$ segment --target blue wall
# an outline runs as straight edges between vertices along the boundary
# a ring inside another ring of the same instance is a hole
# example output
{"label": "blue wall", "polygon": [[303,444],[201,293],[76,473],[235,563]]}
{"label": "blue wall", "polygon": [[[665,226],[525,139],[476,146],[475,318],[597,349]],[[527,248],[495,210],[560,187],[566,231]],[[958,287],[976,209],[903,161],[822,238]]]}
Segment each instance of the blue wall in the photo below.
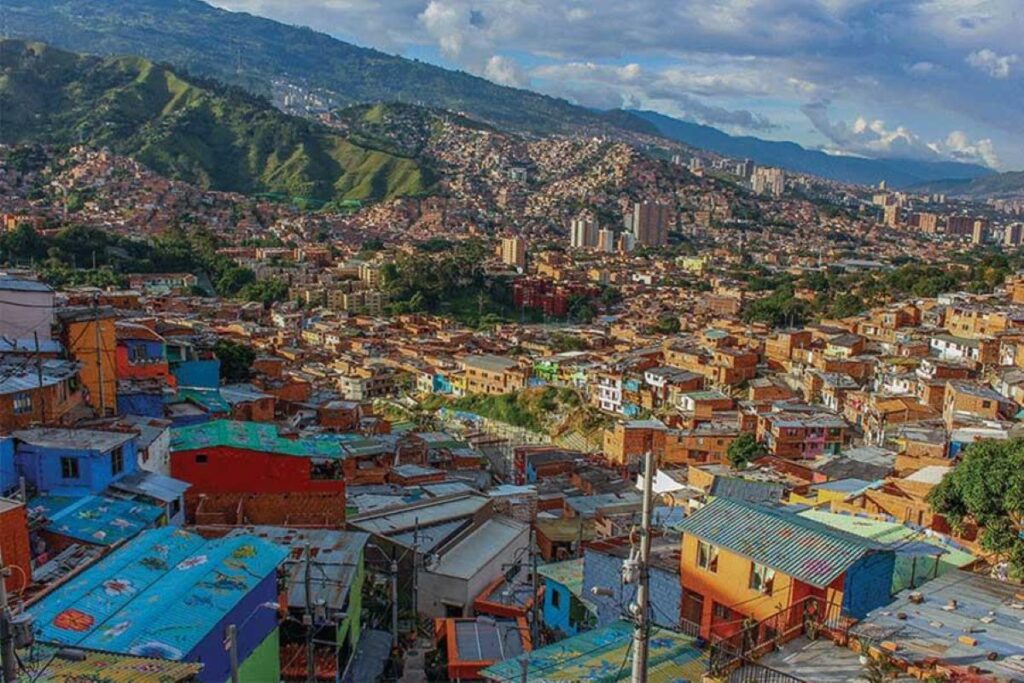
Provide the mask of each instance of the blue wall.
{"label": "blue wall", "polygon": [[128,340],[119,340],[118,344],[123,344],[129,353],[127,359],[130,364],[148,360],[165,359],[166,355],[164,344],[161,342],[149,340],[126,339]]}
{"label": "blue wall", "polygon": [[120,415],[132,415],[159,418],[164,418],[163,406],[164,402],[162,393],[127,393],[119,392],[117,398],[117,407]]}
{"label": "blue wall", "polygon": [[174,363],[171,369],[172,374],[177,378],[179,386],[188,387],[218,388],[220,381],[220,361],[216,359],[208,360],[193,360]]}
{"label": "blue wall", "polygon": [[[33,446],[22,442],[17,445],[15,457],[16,467],[21,475],[41,492],[57,495],[81,496],[100,493],[114,481],[136,471],[138,458],[136,440],[132,439],[123,445],[123,471],[115,477],[112,471],[112,453],[85,449],[62,449]],[[61,461],[64,456],[78,460],[79,476],[74,479],[63,479]]]}
{"label": "blue wall", "polygon": [[844,585],[843,609],[847,615],[856,619],[862,619],[872,610],[890,603],[892,580],[895,567],[895,553],[891,551],[880,551],[865,556],[847,570]]}
{"label": "blue wall", "polygon": [[275,610],[260,605],[278,600],[276,570],[264,578],[222,619],[214,625],[199,644],[183,658],[187,662],[202,662],[204,666],[198,678],[204,682],[223,683],[230,680],[230,656],[224,645],[227,626],[234,623],[238,630],[238,658],[240,666],[277,626],[277,614]]}
{"label": "blue wall", "polygon": [[10,489],[17,487],[19,476],[16,471],[15,466],[15,455],[14,442],[13,438],[0,436],[0,495]]}
{"label": "blue wall", "polygon": [[[570,607],[573,596],[566,586],[550,578],[545,577],[545,585],[543,611],[544,624],[551,629],[556,629],[567,635],[573,635],[577,633],[577,629],[570,621]],[[558,599],[558,607],[554,605],[556,594]]]}
{"label": "blue wall", "polygon": [[[622,606],[627,606],[635,597],[636,584],[622,585],[621,576],[622,558],[587,549],[584,555],[584,580],[583,593],[597,608],[595,628],[600,628],[622,619]],[[682,588],[678,573],[666,571],[653,566],[650,571],[650,600],[652,607],[651,618],[654,623],[665,628],[677,628],[681,618]],[[614,597],[592,595],[592,590],[594,586],[613,589]]]}

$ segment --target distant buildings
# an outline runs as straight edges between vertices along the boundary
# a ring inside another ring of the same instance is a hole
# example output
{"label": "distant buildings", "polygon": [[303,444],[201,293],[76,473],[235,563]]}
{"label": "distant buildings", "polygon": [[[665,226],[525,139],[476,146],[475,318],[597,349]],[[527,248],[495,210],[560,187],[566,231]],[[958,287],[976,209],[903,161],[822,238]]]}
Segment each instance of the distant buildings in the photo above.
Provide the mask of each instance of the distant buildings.
{"label": "distant buildings", "polygon": [[783,170],[778,168],[770,168],[758,167],[755,170],[751,179],[753,191],[757,194],[767,194],[774,197],[779,197],[783,194],[785,187],[785,174]]}
{"label": "distant buildings", "polygon": [[524,240],[518,237],[507,237],[502,239],[501,244],[501,261],[506,265],[513,266],[521,269],[526,267],[526,245]]}
{"label": "distant buildings", "polygon": [[572,220],[570,224],[570,247],[574,249],[592,249],[598,247],[598,236],[599,228],[597,223],[592,216],[586,215],[582,215]]}
{"label": "distant buildings", "polygon": [[643,202],[634,204],[632,213],[629,217],[628,225],[631,229],[637,245],[652,247],[664,246],[668,241],[668,226],[670,219],[670,210],[667,205],[651,202]]}

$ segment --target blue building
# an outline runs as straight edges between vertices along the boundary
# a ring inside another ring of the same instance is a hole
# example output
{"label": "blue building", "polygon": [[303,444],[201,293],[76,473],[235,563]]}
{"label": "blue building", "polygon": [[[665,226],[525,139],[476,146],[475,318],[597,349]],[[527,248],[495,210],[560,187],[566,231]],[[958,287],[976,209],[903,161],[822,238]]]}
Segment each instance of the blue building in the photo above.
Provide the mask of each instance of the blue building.
{"label": "blue building", "polygon": [[138,466],[137,447],[134,433],[88,429],[54,428],[46,427],[14,431],[15,451],[15,475],[24,477],[30,486],[41,492],[65,496],[80,496],[99,493],[115,481],[136,471]]}
{"label": "blue building", "polygon": [[134,537],[145,530],[155,526],[165,519],[165,512],[162,507],[145,503],[93,495],[74,497],[42,495],[28,500],[27,508],[33,519],[42,520],[42,536],[49,550],[58,550],[71,543],[85,543],[98,546],[110,546]]}
{"label": "blue building", "polygon": [[114,653],[204,664],[198,680],[223,683],[231,678],[231,664],[225,642],[228,625],[235,626],[240,681],[275,681],[280,679],[276,602],[278,593],[277,568],[289,553],[285,548],[252,536],[240,535],[208,541],[197,535],[171,527],[146,531],[51,593],[30,609],[40,641],[85,649],[100,649]]}
{"label": "blue building", "polygon": [[594,621],[595,606],[583,597],[583,559],[579,558],[538,566],[538,574],[543,578],[544,586],[543,619],[546,627],[560,632],[568,637],[591,627]]}
{"label": "blue building", "polygon": [[5,436],[0,436],[0,496],[9,491],[17,487],[19,476],[17,473],[15,465],[15,443],[13,438]]}

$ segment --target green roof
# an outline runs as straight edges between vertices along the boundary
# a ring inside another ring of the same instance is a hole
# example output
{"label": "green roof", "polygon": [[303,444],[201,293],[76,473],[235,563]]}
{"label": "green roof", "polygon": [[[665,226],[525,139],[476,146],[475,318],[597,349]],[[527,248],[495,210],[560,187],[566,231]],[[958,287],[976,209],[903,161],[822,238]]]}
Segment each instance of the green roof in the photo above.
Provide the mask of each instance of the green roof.
{"label": "green roof", "polygon": [[537,568],[539,574],[565,586],[570,592],[577,596],[582,595],[583,585],[583,558],[578,558],[542,565]]}
{"label": "green roof", "polygon": [[[617,621],[605,627],[585,632],[528,653],[527,681],[541,683],[586,681],[590,683],[612,683],[629,680],[631,675],[629,653],[634,627],[624,621]],[[659,628],[652,628],[649,643],[649,681],[699,681],[706,670],[706,657],[689,636]],[[482,670],[481,675],[485,680],[502,681],[518,681],[523,673],[518,659],[508,659]]]}
{"label": "green roof", "polygon": [[171,429],[171,451],[188,451],[221,446],[284,455],[301,457],[339,459],[345,456],[337,440],[291,439],[280,436],[276,426],[272,424],[226,420],[215,420],[203,424]]}

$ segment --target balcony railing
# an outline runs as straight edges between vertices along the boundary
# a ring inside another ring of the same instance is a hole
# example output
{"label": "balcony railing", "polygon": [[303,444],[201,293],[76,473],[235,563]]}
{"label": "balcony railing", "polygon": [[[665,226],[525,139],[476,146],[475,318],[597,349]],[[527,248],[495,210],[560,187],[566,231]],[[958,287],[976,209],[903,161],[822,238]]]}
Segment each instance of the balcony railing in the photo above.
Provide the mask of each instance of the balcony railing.
{"label": "balcony railing", "polygon": [[[759,622],[752,619],[744,619],[737,630],[729,635],[711,635],[708,672],[719,676],[728,674],[746,663],[752,663],[786,643],[803,636],[813,639],[824,636],[838,642],[845,642],[853,621],[842,614],[841,607],[814,596],[805,598]],[[769,681],[786,679],[764,679]],[[787,680],[800,680],[791,677]]]}

